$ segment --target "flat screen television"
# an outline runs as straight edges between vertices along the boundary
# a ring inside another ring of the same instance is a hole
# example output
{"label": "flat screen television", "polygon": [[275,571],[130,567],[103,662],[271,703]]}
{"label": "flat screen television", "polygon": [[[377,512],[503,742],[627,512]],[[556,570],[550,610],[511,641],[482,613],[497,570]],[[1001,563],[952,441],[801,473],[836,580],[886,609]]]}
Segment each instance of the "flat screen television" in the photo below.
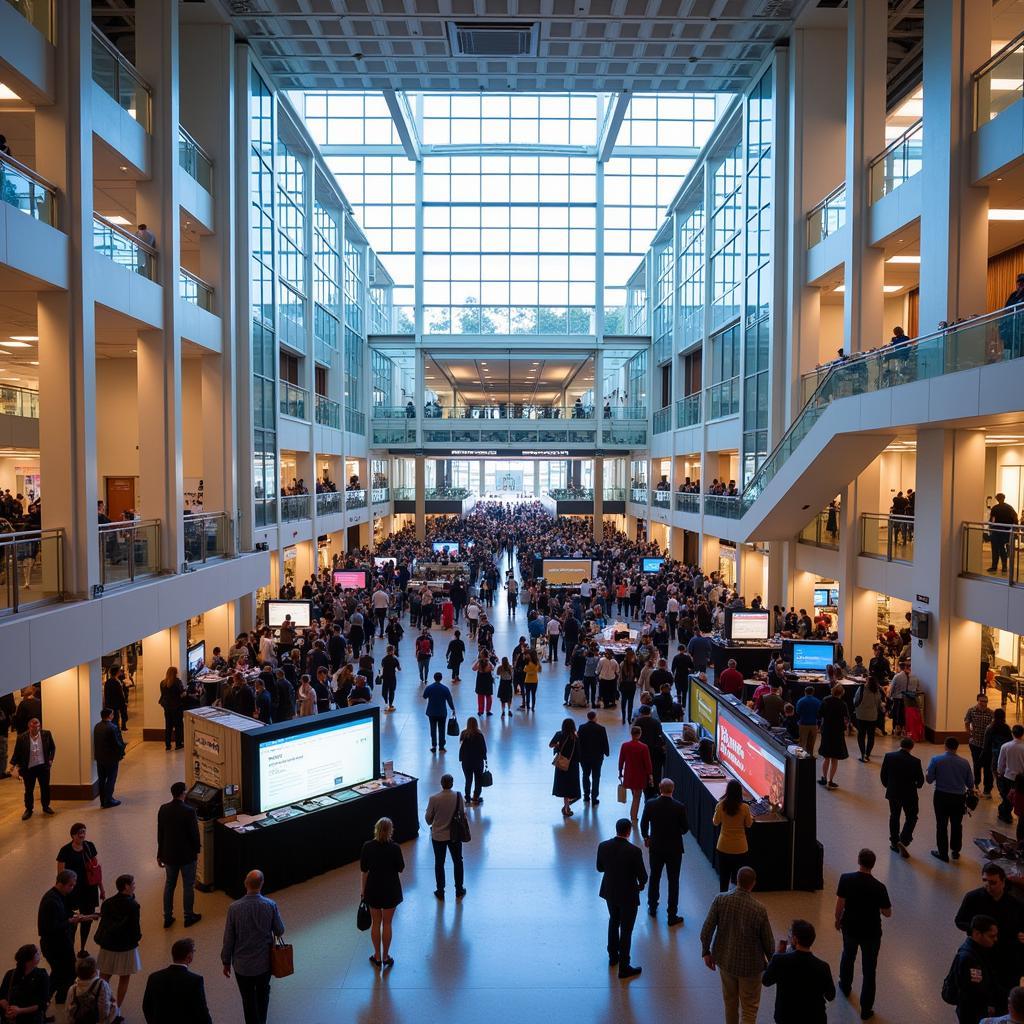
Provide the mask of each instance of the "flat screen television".
{"label": "flat screen television", "polygon": [[366,574],[364,570],[340,570],[333,573],[333,583],[340,586],[344,589],[362,590],[366,588]]}
{"label": "flat screen television", "polygon": [[785,784],[786,759],[784,755],[767,746],[750,726],[744,723],[721,706],[717,721],[717,756],[722,765],[736,777],[746,789],[757,798],[768,798],[773,804],[784,805],[786,789]]}
{"label": "flat screen television", "polygon": [[642,572],[646,574],[655,574],[659,572],[664,564],[665,558],[646,557],[642,559]]}
{"label": "flat screen television", "polygon": [[432,548],[435,553],[442,553],[446,551],[451,556],[457,556],[460,551],[459,542],[438,541],[432,542]]}
{"label": "flat screen television", "polygon": [[839,587],[816,587],[814,590],[814,599],[813,603],[815,608],[838,607],[839,593]]}
{"label": "flat screen television", "polygon": [[254,777],[255,811],[262,812],[305,801],[332,791],[358,785],[379,776],[379,722],[377,709],[367,709],[354,715],[346,712],[335,712],[301,723],[285,723],[284,730],[259,730],[245,734],[244,744],[252,744],[247,757]]}
{"label": "flat screen television", "polygon": [[733,640],[753,641],[767,640],[769,635],[769,615],[768,611],[752,610],[726,610],[726,629],[728,637]]}
{"label": "flat screen television", "polygon": [[193,677],[205,667],[206,655],[205,641],[200,641],[187,649],[187,673],[189,678]]}
{"label": "flat screen television", "polygon": [[688,717],[695,724],[701,727],[705,735],[713,739],[717,739],[718,701],[692,678],[689,683],[689,698]]}
{"label": "flat screen television", "polygon": [[587,579],[591,579],[592,567],[591,559],[543,559],[542,574],[548,584],[561,585],[576,585]]}
{"label": "flat screen television", "polygon": [[824,673],[828,665],[835,663],[835,645],[830,642],[822,642],[818,643],[793,640],[790,661],[791,668],[795,671],[817,672]]}
{"label": "flat screen television", "polygon": [[309,628],[311,621],[312,601],[294,601],[271,599],[266,601],[265,610],[266,624],[273,628],[279,627],[284,621],[289,615],[294,626],[298,628]]}

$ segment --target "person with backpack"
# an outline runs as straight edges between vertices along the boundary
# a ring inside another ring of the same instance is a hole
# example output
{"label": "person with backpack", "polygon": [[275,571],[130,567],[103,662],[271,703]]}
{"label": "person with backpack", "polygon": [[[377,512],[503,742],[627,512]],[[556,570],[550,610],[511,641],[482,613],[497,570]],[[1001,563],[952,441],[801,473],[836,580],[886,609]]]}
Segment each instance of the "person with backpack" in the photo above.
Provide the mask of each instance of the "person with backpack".
{"label": "person with backpack", "polygon": [[415,654],[421,683],[426,684],[428,677],[430,659],[434,650],[433,640],[428,629],[425,625],[417,637],[415,644]]}
{"label": "person with backpack", "polygon": [[998,926],[995,918],[980,913],[972,919],[968,936],[961,945],[942,984],[941,995],[944,1002],[955,1006],[959,1024],[979,1024],[983,1017],[995,1015],[1002,995],[993,951],[998,938]]}
{"label": "person with backpack", "polygon": [[75,972],[76,978],[74,985],[68,990],[66,1002],[66,1019],[69,1024],[111,1024],[122,1019],[108,983],[100,977],[95,959],[89,955],[78,959]]}

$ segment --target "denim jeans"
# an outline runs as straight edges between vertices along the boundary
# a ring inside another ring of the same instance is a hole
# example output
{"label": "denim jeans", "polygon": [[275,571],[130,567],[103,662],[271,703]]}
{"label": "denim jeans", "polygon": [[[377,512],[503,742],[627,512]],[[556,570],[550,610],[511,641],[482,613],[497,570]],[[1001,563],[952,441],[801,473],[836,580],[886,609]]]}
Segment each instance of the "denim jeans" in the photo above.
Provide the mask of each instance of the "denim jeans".
{"label": "denim jeans", "polygon": [[163,907],[165,919],[173,916],[173,897],[179,874],[182,882],[182,893],[184,914],[186,919],[191,918],[194,914],[194,888],[196,873],[196,861],[178,865],[165,863],[165,873],[166,877],[163,896]]}

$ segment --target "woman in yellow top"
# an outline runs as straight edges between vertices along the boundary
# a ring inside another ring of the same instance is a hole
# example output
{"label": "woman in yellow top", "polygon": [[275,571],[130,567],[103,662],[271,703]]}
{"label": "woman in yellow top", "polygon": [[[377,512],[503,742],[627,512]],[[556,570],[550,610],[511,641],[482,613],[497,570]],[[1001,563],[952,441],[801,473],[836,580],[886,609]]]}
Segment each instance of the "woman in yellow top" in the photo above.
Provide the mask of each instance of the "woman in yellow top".
{"label": "woman in yellow top", "polygon": [[537,689],[541,670],[541,665],[536,652],[532,651],[526,655],[523,668],[524,674],[524,698],[525,710],[535,710]]}
{"label": "woman in yellow top", "polygon": [[752,812],[743,800],[742,786],[735,778],[727,783],[725,797],[717,804],[713,818],[713,824],[721,827],[716,845],[720,892],[727,892],[730,881],[735,881],[737,869],[749,863],[747,831],[753,824]]}

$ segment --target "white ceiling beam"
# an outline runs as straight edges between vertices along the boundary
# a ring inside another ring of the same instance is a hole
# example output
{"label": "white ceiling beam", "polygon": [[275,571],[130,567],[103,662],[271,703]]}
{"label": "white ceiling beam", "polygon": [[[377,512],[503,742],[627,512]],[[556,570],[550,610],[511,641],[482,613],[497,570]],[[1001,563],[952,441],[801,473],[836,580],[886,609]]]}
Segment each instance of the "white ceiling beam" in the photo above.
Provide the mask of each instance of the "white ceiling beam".
{"label": "white ceiling beam", "polygon": [[407,157],[410,161],[420,162],[422,156],[413,118],[404,92],[399,93],[394,90],[383,90],[383,96],[391,114]]}
{"label": "white ceiling beam", "polygon": [[607,162],[611,156],[622,123],[627,112],[631,96],[627,90],[616,95],[613,107],[606,117],[602,126],[601,136],[598,143],[598,150],[597,159],[599,163]]}

